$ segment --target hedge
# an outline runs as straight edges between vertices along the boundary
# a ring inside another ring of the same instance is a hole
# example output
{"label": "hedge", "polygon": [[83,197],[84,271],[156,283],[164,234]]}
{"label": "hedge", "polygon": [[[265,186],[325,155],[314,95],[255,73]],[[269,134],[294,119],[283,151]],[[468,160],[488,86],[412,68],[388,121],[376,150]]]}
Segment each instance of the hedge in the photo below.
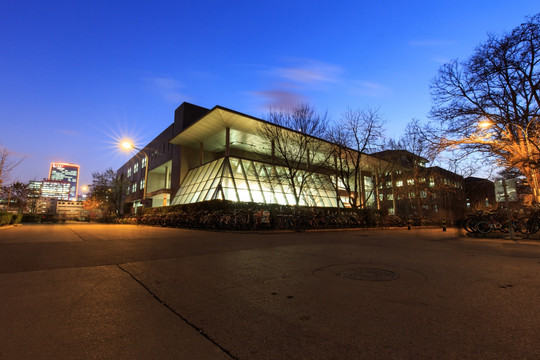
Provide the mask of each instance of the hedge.
{"label": "hedge", "polygon": [[22,220],[23,216],[23,214],[11,214],[13,215],[11,220],[11,224],[20,224]]}
{"label": "hedge", "polygon": [[0,226],[2,226],[10,224],[13,216],[13,214],[11,213],[0,212]]}

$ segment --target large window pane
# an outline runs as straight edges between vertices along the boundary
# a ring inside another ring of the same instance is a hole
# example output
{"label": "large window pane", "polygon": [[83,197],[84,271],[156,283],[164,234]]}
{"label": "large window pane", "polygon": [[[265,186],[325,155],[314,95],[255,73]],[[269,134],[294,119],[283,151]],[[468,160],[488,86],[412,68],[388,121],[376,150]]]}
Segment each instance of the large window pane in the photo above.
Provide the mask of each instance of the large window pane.
{"label": "large window pane", "polygon": [[240,201],[247,202],[252,202],[250,194],[248,190],[238,189],[238,195],[240,199],[238,200]]}
{"label": "large window pane", "polygon": [[236,194],[236,192],[234,188],[227,188],[223,187],[223,192],[225,196],[225,200],[238,201]]}
{"label": "large window pane", "polygon": [[262,193],[260,191],[256,190],[251,190],[251,194],[254,202],[260,203],[264,203],[266,202],[264,198]]}

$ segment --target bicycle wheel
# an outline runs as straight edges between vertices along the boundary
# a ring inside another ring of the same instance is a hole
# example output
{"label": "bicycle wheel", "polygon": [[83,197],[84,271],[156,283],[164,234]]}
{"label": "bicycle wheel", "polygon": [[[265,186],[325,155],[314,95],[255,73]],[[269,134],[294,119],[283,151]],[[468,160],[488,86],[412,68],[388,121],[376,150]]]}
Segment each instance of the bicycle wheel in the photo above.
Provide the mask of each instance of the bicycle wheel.
{"label": "bicycle wheel", "polygon": [[475,222],[479,221],[476,218],[470,217],[466,219],[463,225],[464,229],[468,232],[472,233],[477,232],[475,228],[474,227]]}
{"label": "bicycle wheel", "polygon": [[508,222],[509,221],[505,220],[501,222],[496,222],[494,225],[494,229],[500,231],[504,233],[508,233],[509,231]]}
{"label": "bicycle wheel", "polygon": [[482,221],[478,221],[475,225],[476,230],[480,233],[485,234],[490,233],[492,230],[491,224],[486,221],[480,220]]}
{"label": "bicycle wheel", "polygon": [[515,224],[516,230],[523,234],[526,234],[528,231],[527,227],[528,219],[529,218],[523,217],[522,217],[515,220]]}
{"label": "bicycle wheel", "polygon": [[527,227],[529,234],[534,234],[540,230],[540,222],[539,220],[535,218],[531,218],[528,222]]}

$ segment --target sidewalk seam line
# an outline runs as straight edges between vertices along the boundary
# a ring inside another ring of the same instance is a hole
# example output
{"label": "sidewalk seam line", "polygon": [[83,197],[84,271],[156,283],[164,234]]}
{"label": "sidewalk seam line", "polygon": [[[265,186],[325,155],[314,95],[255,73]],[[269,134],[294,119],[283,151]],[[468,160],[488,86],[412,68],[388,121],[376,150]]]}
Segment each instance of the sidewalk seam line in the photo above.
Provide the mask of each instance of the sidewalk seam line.
{"label": "sidewalk seam line", "polygon": [[68,225],[68,229],[74,233],[76,235],[84,242],[88,241],[84,238],[77,232],[70,227]]}
{"label": "sidewalk seam line", "polygon": [[129,275],[129,276],[141,286],[156,300],[168,310],[198,332],[200,334],[230,357],[230,358],[236,360],[240,360],[234,356],[226,349],[214,340],[207,335],[203,330],[191,322],[166,303],[154,293],[153,293],[151,289],[138,279],[130,272],[126,269],[121,266],[120,264],[115,265],[122,271]]}

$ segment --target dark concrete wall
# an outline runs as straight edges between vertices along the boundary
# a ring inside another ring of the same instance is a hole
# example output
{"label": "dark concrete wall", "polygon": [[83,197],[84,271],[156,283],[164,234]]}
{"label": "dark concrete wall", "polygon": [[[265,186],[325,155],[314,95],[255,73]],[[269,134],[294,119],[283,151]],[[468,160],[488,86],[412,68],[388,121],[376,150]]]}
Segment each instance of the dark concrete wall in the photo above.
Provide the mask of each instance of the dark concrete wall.
{"label": "dark concrete wall", "polygon": [[[174,122],[163,131],[142,149],[147,153],[149,159],[148,168],[149,171],[165,163],[172,159],[171,174],[171,198],[175,195],[180,186],[181,152],[181,146],[171,144],[168,142],[184,129],[206,114],[209,110],[199,106],[184,102],[175,111],[174,118]],[[133,169],[133,165],[137,162],[139,163],[139,171],[128,178],[130,182],[130,190],[132,182],[137,182],[137,192],[124,195],[124,202],[130,202],[143,197],[143,190],[139,188],[140,181],[145,175],[145,169],[141,169],[141,161],[144,157],[143,152],[139,152],[117,170],[117,175],[124,174],[127,178],[127,168]]]}

